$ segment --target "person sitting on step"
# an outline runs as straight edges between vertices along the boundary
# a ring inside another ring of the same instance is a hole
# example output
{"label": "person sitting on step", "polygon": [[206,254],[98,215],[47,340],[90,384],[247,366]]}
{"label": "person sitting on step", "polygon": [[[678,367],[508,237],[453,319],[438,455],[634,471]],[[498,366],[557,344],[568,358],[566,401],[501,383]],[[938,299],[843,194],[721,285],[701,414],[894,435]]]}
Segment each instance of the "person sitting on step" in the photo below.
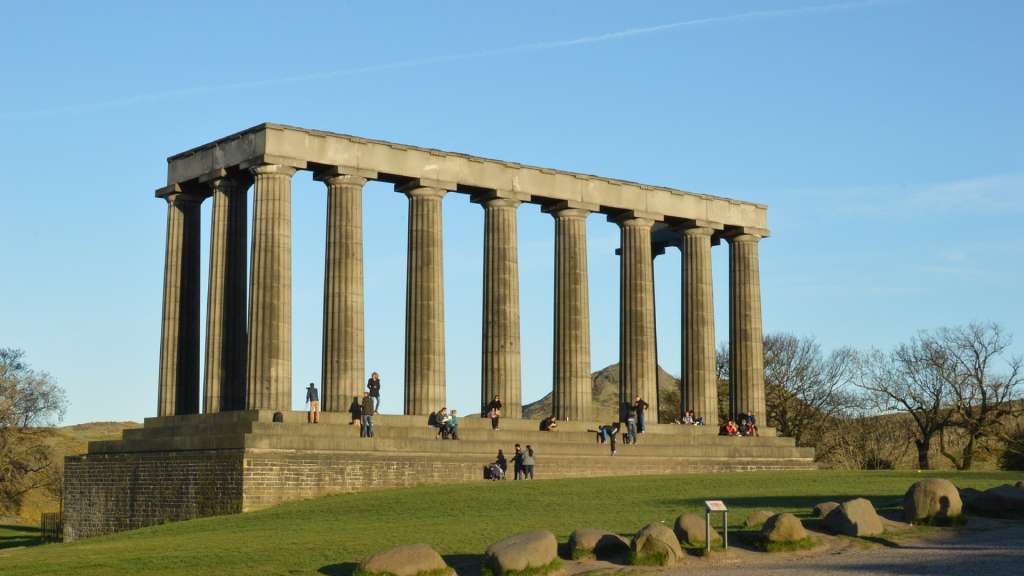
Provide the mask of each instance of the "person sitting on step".
{"label": "person sitting on step", "polygon": [[547,431],[551,432],[558,431],[558,426],[556,416],[553,414],[543,420],[540,425],[540,431]]}
{"label": "person sitting on step", "polygon": [[759,432],[755,417],[753,416],[752,411],[748,410],[745,414],[741,414],[739,419],[741,434],[744,436],[759,436]]}
{"label": "person sitting on step", "polygon": [[443,436],[447,440],[449,432],[448,425],[451,420],[451,416],[449,415],[446,407],[442,407],[442,409],[435,414],[435,423],[439,430],[435,437],[436,440]]}

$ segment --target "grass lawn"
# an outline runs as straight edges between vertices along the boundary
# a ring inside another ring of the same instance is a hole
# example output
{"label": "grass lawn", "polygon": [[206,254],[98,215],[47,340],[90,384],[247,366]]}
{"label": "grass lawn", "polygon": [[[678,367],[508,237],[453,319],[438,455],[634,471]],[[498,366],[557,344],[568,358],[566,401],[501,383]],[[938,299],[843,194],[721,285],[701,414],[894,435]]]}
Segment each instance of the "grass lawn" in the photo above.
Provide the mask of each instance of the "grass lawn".
{"label": "grass lawn", "polygon": [[759,472],[495,482],[431,486],[341,495],[282,505],[259,512],[173,523],[74,543],[47,545],[0,553],[4,576],[69,573],[80,574],[308,574],[349,575],[364,556],[392,547],[420,542],[431,544],[451,565],[480,560],[486,547],[497,540],[526,530],[547,529],[563,543],[574,529],[599,528],[630,536],[649,523],[662,521],[671,526],[677,516],[685,512],[703,514],[703,499],[723,499],[730,508],[730,532],[738,530],[748,513],[761,509],[791,512],[807,519],[814,504],[868,497],[879,508],[902,496],[912,483],[927,477],[946,477],[959,487],[987,488],[1021,479],[1021,473],[878,471],[865,472],[805,471],[797,472]]}
{"label": "grass lawn", "polygon": [[40,544],[40,529],[36,526],[29,526],[9,524],[0,524],[0,550],[23,546],[34,546]]}

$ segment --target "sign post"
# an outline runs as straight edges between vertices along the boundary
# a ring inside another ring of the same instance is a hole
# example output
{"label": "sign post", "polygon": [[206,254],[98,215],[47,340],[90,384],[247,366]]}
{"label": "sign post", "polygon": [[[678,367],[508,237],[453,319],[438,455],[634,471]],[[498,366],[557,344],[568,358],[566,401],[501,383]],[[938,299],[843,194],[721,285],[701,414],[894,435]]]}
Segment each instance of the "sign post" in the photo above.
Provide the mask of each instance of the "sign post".
{"label": "sign post", "polygon": [[706,513],[706,549],[710,554],[711,548],[711,542],[710,535],[711,529],[710,514],[713,512],[722,512],[723,522],[723,544],[724,550],[728,551],[728,535],[727,512],[727,508],[723,501],[705,501]]}

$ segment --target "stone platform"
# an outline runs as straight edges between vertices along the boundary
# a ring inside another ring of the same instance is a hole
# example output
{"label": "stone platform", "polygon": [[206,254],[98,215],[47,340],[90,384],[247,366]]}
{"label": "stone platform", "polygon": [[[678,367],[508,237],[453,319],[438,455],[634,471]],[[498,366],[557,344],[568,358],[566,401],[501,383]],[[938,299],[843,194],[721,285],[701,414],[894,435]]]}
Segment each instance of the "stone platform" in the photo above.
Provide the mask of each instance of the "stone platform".
{"label": "stone platform", "polygon": [[319,425],[306,424],[306,412],[283,412],[284,422],[273,422],[273,412],[256,410],[148,418],[143,428],[124,431],[122,440],[90,442],[88,454],[66,458],[64,528],[67,541],[128,530],[157,523],[256,510],[284,502],[338,493],[441,483],[484,481],[486,466],[502,457],[511,460],[515,443],[532,446],[537,455],[536,479],[725,471],[815,469],[812,449],[795,447],[791,438],[776,437],[770,428],[758,438],[720,437],[714,427],[650,425],[634,446],[618,442],[618,454],[611,458],[609,446],[596,442],[596,423],[560,422],[560,432],[540,432],[537,420],[502,419],[499,431],[491,430],[490,420],[475,416],[459,418],[460,441],[435,440],[437,429],[428,425],[428,417],[380,415],[374,417],[375,438],[362,438],[346,413],[323,413]]}

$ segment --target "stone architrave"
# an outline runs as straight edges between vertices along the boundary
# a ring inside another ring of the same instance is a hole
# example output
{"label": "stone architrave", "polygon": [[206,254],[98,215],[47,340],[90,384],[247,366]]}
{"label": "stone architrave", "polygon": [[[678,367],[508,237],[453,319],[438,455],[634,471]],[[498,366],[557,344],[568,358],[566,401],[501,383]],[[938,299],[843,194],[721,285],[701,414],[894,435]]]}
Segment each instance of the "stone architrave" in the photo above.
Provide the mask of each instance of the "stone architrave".
{"label": "stone architrave", "polygon": [[164,196],[168,204],[159,378],[158,389],[158,416],[168,416],[200,413],[200,207],[204,196],[177,191]]}
{"label": "stone architrave", "polygon": [[443,262],[442,199],[447,192],[446,188],[426,185],[423,181],[417,180],[395,190],[405,193],[409,200],[405,353],[405,385],[404,414],[409,415],[428,415],[444,406],[446,402]]}
{"label": "stone architrave", "polygon": [[281,165],[260,165],[249,169],[255,177],[254,207],[251,257],[246,409],[286,411],[291,409],[292,336],[291,331],[291,178],[296,171],[293,167]]}
{"label": "stone architrave", "polygon": [[563,202],[544,209],[555,218],[555,292],[554,315],[553,379],[552,409],[558,419],[588,421],[591,417],[592,392],[590,350],[589,298],[587,263],[586,219],[596,207],[573,202]]}
{"label": "stone architrave", "polygon": [[247,304],[247,191],[251,182],[248,178],[232,178],[222,177],[209,181],[213,196],[210,250],[203,412],[210,413],[244,409],[246,393]]}
{"label": "stone architrave", "polygon": [[740,412],[752,411],[760,426],[766,426],[762,328],[758,252],[758,242],[767,234],[767,230],[758,230],[756,234],[744,229],[727,236],[730,247],[729,256],[729,276],[730,376],[730,419],[735,419]]}
{"label": "stone architrave", "polygon": [[639,395],[651,405],[647,413],[654,416],[652,423],[656,422],[658,410],[657,369],[655,330],[653,263],[651,252],[651,229],[655,220],[630,212],[613,220],[620,226],[621,238],[620,285],[620,386],[619,394],[620,421],[625,421],[628,409]]}
{"label": "stone architrave", "polygon": [[716,352],[711,254],[712,236],[723,225],[707,222],[693,222],[673,229],[681,236],[682,270],[681,399],[681,413],[691,409],[697,417],[702,417],[707,425],[714,426],[718,425],[718,406]]}
{"label": "stone architrave", "polygon": [[520,418],[522,413],[520,321],[517,232],[517,209],[521,201],[492,193],[473,199],[484,207],[485,213],[484,237],[481,393],[481,406],[486,406],[495,395],[499,396],[503,405],[502,413],[504,417]]}
{"label": "stone architrave", "polygon": [[325,182],[328,190],[326,235],[321,389],[324,412],[346,412],[354,398],[360,398],[364,389],[365,343],[362,207],[362,188],[368,180],[361,176],[332,172],[317,177]]}

